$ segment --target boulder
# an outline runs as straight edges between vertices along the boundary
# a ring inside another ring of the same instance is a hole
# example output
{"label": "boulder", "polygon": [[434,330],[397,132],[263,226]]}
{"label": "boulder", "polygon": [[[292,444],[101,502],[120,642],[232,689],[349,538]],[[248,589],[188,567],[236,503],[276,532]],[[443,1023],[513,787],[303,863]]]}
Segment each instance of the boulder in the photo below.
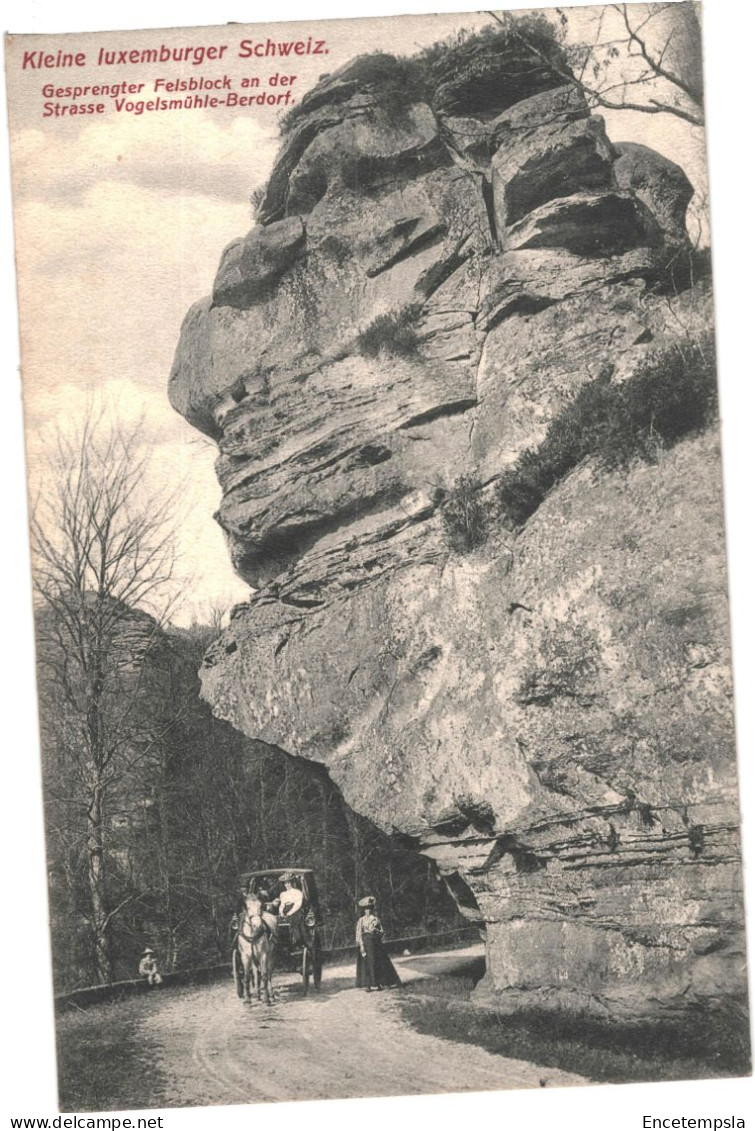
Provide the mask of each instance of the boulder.
{"label": "boulder", "polygon": [[614,152],[606,136],[602,119],[594,117],[564,123],[554,122],[510,136],[496,151],[492,159],[492,176],[493,196],[498,230],[502,231],[542,205],[555,199],[609,188],[612,184]]}
{"label": "boulder", "polygon": [[524,132],[541,127],[565,123],[591,117],[584,95],[578,87],[571,85],[560,85],[514,103],[489,123],[490,132],[496,147]]}
{"label": "boulder", "polygon": [[[670,164],[638,147],[613,147],[555,61],[553,68],[484,36],[449,52],[403,100],[397,93],[404,65],[369,56],[322,80],[293,115],[260,212],[264,235],[253,233],[226,251],[212,302],[197,304],[186,317],[169,385],[172,405],[219,443],[220,519],[236,570],[256,589],[204,660],[202,689],[215,714],[249,737],[325,766],[352,808],[434,860],[464,914],[487,929],[487,974],[477,996],[505,1011],[533,1007],[646,1022],[741,1000],[744,990],[742,914],[719,455],[715,428],[688,435],[658,459],[607,470],[587,458],[554,482],[520,531],[507,530],[493,506],[497,485],[515,460],[539,444],[582,387],[596,380],[629,381],[656,351],[670,351],[711,327],[707,286],[669,277],[669,264],[686,245],[681,220],[686,189]],[[462,554],[451,523],[463,475],[476,484],[484,536]]]}
{"label": "boulder", "polygon": [[337,105],[333,107],[326,103],[300,121],[286,137],[274,165],[255,215],[257,222],[264,225],[283,219],[287,213],[287,203],[290,178],[311,142],[322,132],[336,127],[349,118],[365,113],[366,107],[361,99],[357,99],[343,107]]}
{"label": "boulder", "polygon": [[688,177],[678,165],[645,146],[634,143],[620,143],[615,147],[618,157],[614,165],[614,178],[619,189],[632,191],[656,219],[668,244],[677,247],[687,245],[686,213],[694,191]]}
{"label": "boulder", "polygon": [[515,39],[505,40],[492,37],[487,40],[463,43],[440,62],[431,74],[434,87],[432,99],[433,109],[441,116],[474,117],[490,121],[511,106],[542,92],[561,87],[564,82],[556,67],[534,56],[527,45]]}
{"label": "boulder", "polygon": [[[374,53],[358,57],[331,74],[323,76],[315,88],[305,94],[300,103],[293,107],[284,123],[285,136],[256,215],[258,222],[266,224],[282,218],[294,209],[287,206],[292,175],[310,146],[320,133],[337,128],[344,123],[361,119],[371,120],[379,113],[384,119],[392,108],[399,121],[407,120],[403,107],[422,100],[422,89],[412,79],[406,62],[384,53]],[[326,178],[330,170],[325,169]]]}
{"label": "boulder", "polygon": [[555,199],[529,212],[523,219],[507,228],[503,237],[506,250],[545,248],[560,248],[585,258],[617,255],[638,247],[651,247],[662,243],[659,231],[651,215],[634,194],[614,192],[585,193]]}
{"label": "boulder", "polygon": [[439,136],[435,118],[427,104],[418,103],[399,113],[384,107],[373,109],[363,115],[355,115],[328,129],[319,131],[306,150],[289,178],[286,206],[287,213],[308,213],[332,186],[360,191],[397,178],[413,179],[423,171],[450,165],[451,159]]}

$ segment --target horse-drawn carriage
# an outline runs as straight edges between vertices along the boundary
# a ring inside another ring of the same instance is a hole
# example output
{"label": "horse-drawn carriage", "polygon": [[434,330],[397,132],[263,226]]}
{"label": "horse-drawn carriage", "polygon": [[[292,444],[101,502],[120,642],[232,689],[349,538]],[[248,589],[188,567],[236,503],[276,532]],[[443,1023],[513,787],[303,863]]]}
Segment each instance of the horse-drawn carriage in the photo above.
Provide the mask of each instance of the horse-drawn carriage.
{"label": "horse-drawn carriage", "polygon": [[[314,873],[312,869],[294,867],[263,870],[245,873],[239,877],[239,886],[244,898],[244,910],[241,914],[237,939],[233,954],[233,973],[239,997],[248,996],[248,973],[244,958],[244,949],[250,950],[250,962],[254,965],[254,949],[264,950],[262,975],[266,996],[270,1000],[269,976],[276,961],[283,955],[290,967],[300,972],[305,994],[311,982],[315,988],[319,988],[322,972],[322,952],[321,921]],[[260,997],[260,984],[256,990]]]}

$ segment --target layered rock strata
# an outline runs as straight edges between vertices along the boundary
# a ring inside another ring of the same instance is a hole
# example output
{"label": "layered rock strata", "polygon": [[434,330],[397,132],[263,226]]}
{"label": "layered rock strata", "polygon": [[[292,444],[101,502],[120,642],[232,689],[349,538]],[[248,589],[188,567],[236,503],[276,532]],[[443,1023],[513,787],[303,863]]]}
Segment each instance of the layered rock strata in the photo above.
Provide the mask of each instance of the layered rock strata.
{"label": "layered rock strata", "polygon": [[203,692],[216,714],[249,735],[326,765],[351,807],[436,859],[463,911],[486,924],[489,991],[503,1010],[527,1004],[637,1017],[665,1014],[742,995],[744,963],[722,511],[716,432],[692,435],[651,462],[607,472],[587,461],[557,484],[517,536],[494,523],[486,544],[465,556],[449,550],[440,513],[459,476],[474,475],[487,492],[525,449],[536,446],[581,385],[610,373],[626,382],[655,350],[693,341],[708,321],[705,288],[691,277],[684,219],[692,188],[680,168],[642,146],[613,144],[578,92],[545,66],[526,68],[511,47],[474,68],[445,68],[424,100],[398,108],[380,93],[396,61],[367,55],[326,78],[302,101],[273,170],[254,229],[224,251],[213,293],[187,314],[169,384],[173,407],[219,444],[220,514],[235,568],[256,589],[204,660]]}

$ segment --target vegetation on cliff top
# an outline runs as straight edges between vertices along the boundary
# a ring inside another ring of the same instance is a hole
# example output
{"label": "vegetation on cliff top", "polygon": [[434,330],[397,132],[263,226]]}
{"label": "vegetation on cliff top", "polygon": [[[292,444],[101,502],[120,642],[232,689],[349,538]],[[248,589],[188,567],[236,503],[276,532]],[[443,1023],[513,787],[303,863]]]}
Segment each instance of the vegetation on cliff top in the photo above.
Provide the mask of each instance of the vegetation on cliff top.
{"label": "vegetation on cliff top", "polygon": [[513,529],[527,520],[537,509],[551,489],[587,457],[593,456],[606,470],[627,466],[634,458],[651,463],[659,451],[708,426],[716,416],[717,398],[714,346],[711,337],[698,343],[686,342],[650,356],[629,382],[612,384],[610,371],[583,387],[550,426],[543,442],[537,448],[527,449],[497,483],[497,498],[503,523]]}
{"label": "vegetation on cliff top", "polygon": [[[562,67],[567,64],[554,27],[546,18],[536,13],[516,18],[505,27],[492,24],[474,32],[462,28],[454,35],[429,46],[406,59],[380,52],[361,57],[359,74],[360,85],[372,96],[375,105],[395,119],[412,103],[425,102],[433,106],[438,88],[451,77],[464,74],[470,79],[480,78],[495,64],[496,59],[514,47],[521,49],[524,42],[536,48],[539,54]],[[317,87],[281,117],[279,126],[282,137],[288,135],[308,113],[313,103],[320,104]],[[324,75],[325,82],[333,77]]]}
{"label": "vegetation on cliff top", "polygon": [[[361,58],[360,82],[388,108],[396,111],[415,100],[433,104],[438,87],[450,77],[483,78],[496,57],[507,51],[529,60],[530,69],[543,67],[581,91],[591,109],[627,109],[651,115],[670,115],[700,128],[704,122],[699,12],[689,0],[677,5],[659,4],[655,12],[633,11],[633,5],[614,5],[612,18],[603,29],[604,15],[600,15],[595,31],[579,43],[569,37],[570,19],[568,12],[557,9],[550,21],[544,14],[487,13],[494,23],[474,32],[467,28],[404,59],[378,52]],[[313,106],[321,104],[322,84],[280,118],[281,135],[289,133]],[[483,89],[482,110],[486,109]]]}
{"label": "vegetation on cliff top", "polygon": [[518,529],[535,513],[550,491],[584,460],[592,457],[600,467],[610,470],[628,466],[634,459],[652,463],[662,449],[671,447],[686,436],[701,432],[717,418],[717,392],[714,344],[711,334],[698,341],[687,340],[649,355],[630,380],[612,384],[610,368],[593,381],[583,386],[550,425],[545,437],[537,447],[526,449],[497,482],[493,507],[484,504],[479,483],[463,475],[446,496],[441,511],[444,533],[450,549],[466,553],[484,542],[495,518],[510,530]]}

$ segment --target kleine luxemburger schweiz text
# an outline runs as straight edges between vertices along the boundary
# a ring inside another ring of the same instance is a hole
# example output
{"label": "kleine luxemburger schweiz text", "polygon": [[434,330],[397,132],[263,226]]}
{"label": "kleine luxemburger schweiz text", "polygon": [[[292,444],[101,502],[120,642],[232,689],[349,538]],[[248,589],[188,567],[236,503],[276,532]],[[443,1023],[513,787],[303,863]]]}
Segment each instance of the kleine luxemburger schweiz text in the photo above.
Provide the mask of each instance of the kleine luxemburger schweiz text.
{"label": "kleine luxemburger schweiz text", "polygon": [[[185,63],[198,66],[208,61],[222,60],[230,45],[191,46],[171,47],[162,43],[159,48],[115,49],[99,48],[95,62],[99,66],[111,66],[159,63]],[[304,39],[279,41],[268,38],[264,40],[243,39],[238,44],[237,54],[240,58],[321,55],[329,54],[325,41],[310,36]],[[83,67],[88,65],[87,52],[66,52],[61,49],[52,53],[37,49],[23,52],[21,70],[32,70]]]}

